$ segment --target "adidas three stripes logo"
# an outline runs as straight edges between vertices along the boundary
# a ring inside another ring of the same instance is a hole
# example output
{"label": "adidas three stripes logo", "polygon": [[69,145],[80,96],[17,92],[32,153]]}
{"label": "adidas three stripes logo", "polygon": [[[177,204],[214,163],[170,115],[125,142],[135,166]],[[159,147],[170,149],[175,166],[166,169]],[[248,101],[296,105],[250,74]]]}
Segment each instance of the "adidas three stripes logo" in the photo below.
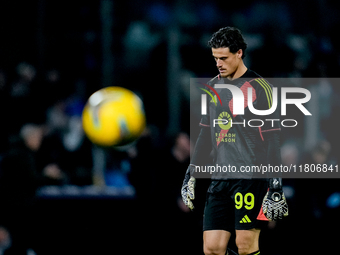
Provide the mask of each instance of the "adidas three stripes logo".
{"label": "adidas three stripes logo", "polygon": [[247,215],[245,215],[242,219],[241,221],[240,219],[240,223],[251,223],[251,221]]}

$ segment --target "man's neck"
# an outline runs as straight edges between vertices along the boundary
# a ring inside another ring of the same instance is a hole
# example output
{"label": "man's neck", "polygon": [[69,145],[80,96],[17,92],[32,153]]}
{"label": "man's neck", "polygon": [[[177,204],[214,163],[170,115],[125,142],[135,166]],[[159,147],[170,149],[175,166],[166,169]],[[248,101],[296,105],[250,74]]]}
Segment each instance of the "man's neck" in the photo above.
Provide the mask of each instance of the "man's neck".
{"label": "man's neck", "polygon": [[243,61],[242,60],[239,66],[232,76],[228,77],[227,78],[227,79],[232,80],[238,79],[239,78],[245,74],[248,69],[245,65]]}

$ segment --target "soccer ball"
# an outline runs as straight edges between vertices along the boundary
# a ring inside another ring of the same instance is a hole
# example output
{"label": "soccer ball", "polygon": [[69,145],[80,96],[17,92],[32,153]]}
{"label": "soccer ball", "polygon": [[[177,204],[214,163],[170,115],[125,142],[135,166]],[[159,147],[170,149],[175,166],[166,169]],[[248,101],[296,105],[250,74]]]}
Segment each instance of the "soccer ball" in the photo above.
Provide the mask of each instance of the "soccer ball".
{"label": "soccer ball", "polygon": [[90,96],[84,108],[82,115],[82,121],[84,132],[91,142],[100,146],[110,147],[126,145],[136,140],[141,134],[145,128],[146,122],[142,100],[130,90],[120,87],[107,87],[99,90]]}

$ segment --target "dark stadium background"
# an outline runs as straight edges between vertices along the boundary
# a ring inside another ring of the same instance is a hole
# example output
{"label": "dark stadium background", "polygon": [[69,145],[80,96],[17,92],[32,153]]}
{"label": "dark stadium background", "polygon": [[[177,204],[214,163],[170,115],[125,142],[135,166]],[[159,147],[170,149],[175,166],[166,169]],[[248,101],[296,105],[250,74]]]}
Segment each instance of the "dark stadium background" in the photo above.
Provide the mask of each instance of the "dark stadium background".
{"label": "dark stadium background", "polygon": [[[204,192],[198,195],[197,208],[194,213],[188,213],[179,200],[181,183],[189,160],[189,79],[196,77],[211,77],[217,74],[213,58],[206,44],[212,33],[225,26],[235,26],[242,30],[248,44],[246,64],[264,77],[324,77],[313,89],[320,98],[310,103],[319,111],[310,123],[297,113],[300,125],[293,129],[284,129],[282,133],[282,152],[284,164],[318,163],[337,164],[339,160],[338,112],[340,91],[338,84],[327,78],[337,78],[340,68],[339,34],[339,4],[333,0],[269,1],[178,1],[126,0],[76,1],[32,0],[28,1],[0,1],[0,8],[0,232],[0,254],[77,254],[202,254],[201,220]],[[291,215],[282,222],[271,224],[261,234],[261,251],[265,254],[326,254],[338,251],[340,204],[339,179],[290,179],[283,181]],[[111,85],[125,87],[134,91],[143,99],[148,125],[147,131],[132,150],[126,151],[103,150],[90,144],[79,127],[81,112],[88,97],[96,90]],[[33,129],[42,140],[35,152],[22,145],[21,137],[30,135]],[[199,182],[198,186],[205,187],[205,182]],[[99,185],[104,181],[106,186]]]}

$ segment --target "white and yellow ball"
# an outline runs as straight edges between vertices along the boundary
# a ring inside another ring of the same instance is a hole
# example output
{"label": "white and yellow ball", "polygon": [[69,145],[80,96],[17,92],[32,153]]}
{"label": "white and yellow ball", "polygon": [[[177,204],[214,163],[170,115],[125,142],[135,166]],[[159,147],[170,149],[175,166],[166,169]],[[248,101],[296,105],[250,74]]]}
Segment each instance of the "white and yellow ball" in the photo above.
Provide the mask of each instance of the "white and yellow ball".
{"label": "white and yellow ball", "polygon": [[143,102],[136,94],[129,90],[121,87],[107,87],[99,90],[90,96],[87,103],[84,108],[82,115],[82,120],[84,132],[91,142],[97,145],[108,147],[125,145],[131,143],[139,137],[145,128],[146,122],[144,111]]}

